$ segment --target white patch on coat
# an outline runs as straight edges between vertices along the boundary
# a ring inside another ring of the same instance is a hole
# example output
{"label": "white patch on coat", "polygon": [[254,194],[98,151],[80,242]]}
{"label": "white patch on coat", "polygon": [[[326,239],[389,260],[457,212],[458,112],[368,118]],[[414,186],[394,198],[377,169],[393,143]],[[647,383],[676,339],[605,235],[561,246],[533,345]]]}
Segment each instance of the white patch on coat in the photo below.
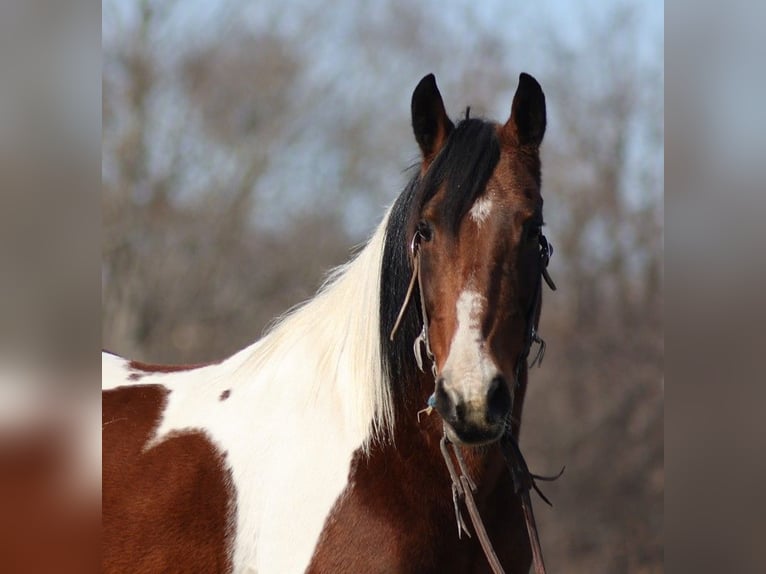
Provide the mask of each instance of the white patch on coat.
{"label": "white patch on coat", "polygon": [[453,395],[457,393],[468,407],[473,402],[477,409],[484,410],[487,390],[491,381],[499,372],[494,362],[487,353],[486,344],[481,333],[481,324],[486,299],[475,291],[468,289],[460,294],[456,303],[456,327],[450,347],[449,354],[442,371],[445,381],[445,390]]}
{"label": "white patch on coat", "polygon": [[[366,246],[352,261],[337,270],[315,298],[288,314],[264,338],[221,363],[193,370],[170,373],[142,373],[142,378],[131,382],[127,360],[103,354],[103,389],[127,385],[160,384],[170,390],[167,407],[150,448],[176,430],[203,429],[221,452],[226,452],[236,491],[236,533],[233,556],[234,571],[264,574],[286,574],[304,572],[309,565],[326,520],[347,485],[352,455],[360,448],[368,449],[372,440],[389,436],[393,428],[393,402],[381,367],[379,325],[380,270],[387,216]],[[225,390],[231,390],[227,400],[219,400]]]}
{"label": "white patch on coat", "polygon": [[470,216],[477,224],[481,224],[489,215],[491,211],[493,202],[491,198],[487,195],[485,195],[478,198],[474,203],[470,211]]}

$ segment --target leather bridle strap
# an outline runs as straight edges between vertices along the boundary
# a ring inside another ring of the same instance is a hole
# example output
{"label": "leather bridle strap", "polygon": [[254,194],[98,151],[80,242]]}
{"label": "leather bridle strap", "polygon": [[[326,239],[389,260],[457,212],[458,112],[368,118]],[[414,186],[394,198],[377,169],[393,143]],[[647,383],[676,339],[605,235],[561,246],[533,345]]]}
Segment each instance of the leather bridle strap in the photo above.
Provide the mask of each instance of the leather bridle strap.
{"label": "leather bridle strap", "polygon": [[552,504],[536,485],[535,480],[552,481],[560,477],[564,471],[564,467],[558,474],[551,476],[539,476],[530,472],[515,438],[508,432],[500,441],[500,447],[511,475],[515,491],[521,499],[523,512],[533,556],[534,569],[536,574],[545,574],[545,567],[530,496],[530,489],[534,489],[547,504]]}
{"label": "leather bridle strap", "polygon": [[421,234],[416,231],[411,241],[410,248],[413,269],[412,274],[405,297],[389,337],[392,342],[399,327],[405,312],[412,297],[415,283],[417,282],[420,295],[422,326],[421,331],[414,341],[413,350],[418,368],[424,373],[423,361],[421,351],[421,345],[425,347],[426,355],[431,364],[432,375],[436,380],[438,373],[435,359],[430,346],[429,323],[423,291],[422,275],[420,267],[420,244]]}
{"label": "leather bridle strap", "polygon": [[[452,481],[453,502],[458,526],[458,536],[461,537],[461,528],[470,538],[470,534],[466,527],[459,508],[458,498],[462,497],[468,510],[472,524],[477,535],[483,551],[494,574],[505,574],[487,533],[472,493],[478,488],[468,473],[459,447],[450,442],[445,432],[440,442],[440,449]],[[456,471],[447,446],[451,445],[461,471],[459,477]]]}

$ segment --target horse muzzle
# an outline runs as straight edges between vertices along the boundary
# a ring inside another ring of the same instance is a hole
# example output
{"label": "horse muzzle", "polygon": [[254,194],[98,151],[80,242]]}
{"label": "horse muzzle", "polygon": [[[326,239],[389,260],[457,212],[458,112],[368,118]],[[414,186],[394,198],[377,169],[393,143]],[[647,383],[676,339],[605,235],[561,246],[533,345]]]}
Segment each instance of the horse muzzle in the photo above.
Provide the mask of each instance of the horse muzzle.
{"label": "horse muzzle", "polygon": [[436,383],[434,407],[447,424],[447,434],[451,441],[468,446],[478,446],[495,442],[503,436],[512,406],[512,398],[506,379],[499,374],[484,382],[474,382],[469,385],[461,384],[453,378],[448,376],[439,377]]}

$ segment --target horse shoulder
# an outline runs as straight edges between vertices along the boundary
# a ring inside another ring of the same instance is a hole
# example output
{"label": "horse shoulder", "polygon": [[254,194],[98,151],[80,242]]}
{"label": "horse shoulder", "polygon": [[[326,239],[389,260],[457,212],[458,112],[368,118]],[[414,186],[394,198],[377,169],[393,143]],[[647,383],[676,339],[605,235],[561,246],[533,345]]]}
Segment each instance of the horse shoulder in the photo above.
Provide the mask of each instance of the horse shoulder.
{"label": "horse shoulder", "polygon": [[154,436],[165,409],[170,391],[160,384],[119,386],[102,393],[103,489],[102,505],[104,542],[103,572],[145,572],[178,571],[226,572],[232,571],[231,544],[234,527],[234,489],[224,453],[220,452],[202,430],[173,432],[155,444]]}

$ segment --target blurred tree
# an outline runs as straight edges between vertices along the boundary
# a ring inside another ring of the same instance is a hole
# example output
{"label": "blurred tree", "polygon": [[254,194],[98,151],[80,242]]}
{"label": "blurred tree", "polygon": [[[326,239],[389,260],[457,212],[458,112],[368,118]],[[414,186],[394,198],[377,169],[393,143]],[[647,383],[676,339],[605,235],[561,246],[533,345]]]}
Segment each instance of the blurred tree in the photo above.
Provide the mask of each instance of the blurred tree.
{"label": "blurred tree", "polygon": [[257,329],[299,299],[308,297],[328,262],[341,262],[345,257],[347,239],[331,216],[324,214],[301,225],[302,233],[314,233],[313,253],[305,253],[295,241],[287,249],[273,233],[252,227],[253,213],[260,209],[256,184],[286,136],[282,127],[291,110],[289,98],[302,64],[282,39],[268,35],[254,36],[237,27],[216,43],[169,55],[161,53],[162,43],[158,38],[174,14],[167,4],[142,2],[137,25],[106,58],[104,78],[104,206],[104,260],[103,269],[104,345],[133,356],[168,361],[219,359],[257,337]]}
{"label": "blurred tree", "polygon": [[546,91],[550,109],[552,133],[544,146],[544,184],[550,232],[558,252],[551,267],[560,289],[546,299],[542,330],[550,345],[546,367],[534,375],[523,433],[539,469],[550,469],[552,459],[568,465],[563,480],[547,489],[557,508],[541,513],[541,531],[552,536],[545,547],[553,549],[550,565],[566,571],[597,572],[660,572],[663,564],[662,520],[664,484],[663,425],[663,348],[661,298],[663,192],[662,61],[641,58],[636,7],[619,5],[586,27],[586,41],[573,45],[554,32],[547,39]]}
{"label": "blurred tree", "polygon": [[618,6],[600,24],[589,27],[587,43],[573,47],[556,35],[551,35],[548,80],[550,105],[554,110],[557,132],[547,144],[546,188],[556,192],[555,199],[563,209],[557,209],[553,219],[562,256],[558,263],[564,265],[574,298],[570,305],[572,322],[579,330],[601,320],[618,320],[626,324],[659,307],[662,252],[662,148],[662,68],[655,61],[644,63],[639,56],[635,6]]}

